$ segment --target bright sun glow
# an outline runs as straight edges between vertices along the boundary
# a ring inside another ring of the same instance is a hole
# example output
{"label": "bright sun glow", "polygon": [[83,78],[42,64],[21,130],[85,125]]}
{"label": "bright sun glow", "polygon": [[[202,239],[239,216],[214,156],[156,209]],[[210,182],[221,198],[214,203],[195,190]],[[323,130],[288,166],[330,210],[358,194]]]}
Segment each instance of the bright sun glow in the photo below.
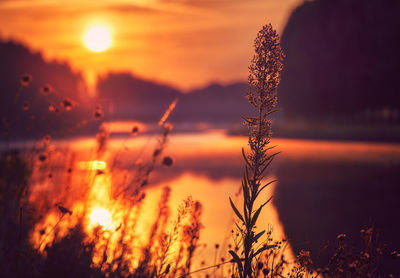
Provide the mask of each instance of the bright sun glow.
{"label": "bright sun glow", "polygon": [[111,45],[111,32],[109,27],[105,25],[92,25],[86,32],[84,36],[84,42],[87,48],[95,52],[99,52],[107,50]]}
{"label": "bright sun glow", "polygon": [[112,218],[111,214],[107,209],[103,208],[95,208],[91,213],[89,218],[92,225],[97,226],[99,225],[106,229],[111,227],[112,223]]}

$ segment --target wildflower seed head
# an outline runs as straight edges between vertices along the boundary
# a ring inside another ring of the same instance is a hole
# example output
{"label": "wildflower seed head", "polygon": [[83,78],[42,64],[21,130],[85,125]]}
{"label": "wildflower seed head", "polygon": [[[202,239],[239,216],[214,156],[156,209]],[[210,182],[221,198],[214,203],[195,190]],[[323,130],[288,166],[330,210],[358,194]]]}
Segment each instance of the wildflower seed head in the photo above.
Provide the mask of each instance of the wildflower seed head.
{"label": "wildflower seed head", "polygon": [[140,129],[136,126],[134,126],[131,131],[131,134],[135,136],[136,135],[138,134],[139,130]]}
{"label": "wildflower seed head", "polygon": [[72,211],[71,211],[68,209],[60,205],[57,205],[58,208],[62,214],[67,214],[72,215]]}
{"label": "wildflower seed head", "polygon": [[106,173],[102,170],[98,169],[96,172],[96,175],[102,175]]}
{"label": "wildflower seed head", "polygon": [[28,102],[24,102],[22,108],[24,111],[28,111],[30,107]]}
{"label": "wildflower seed head", "polygon": [[306,267],[310,266],[312,263],[312,261],[310,257],[310,252],[308,251],[301,250],[298,255],[297,258],[298,261],[301,266]]}
{"label": "wildflower seed head", "polygon": [[161,154],[161,150],[160,149],[156,149],[155,151],[154,149],[153,156],[154,157],[156,157],[160,155]]}
{"label": "wildflower seed head", "polygon": [[396,251],[392,251],[390,254],[390,256],[394,259],[399,259],[400,257],[400,252]]}
{"label": "wildflower seed head", "polygon": [[97,120],[101,119],[103,117],[103,113],[101,111],[97,110],[94,112],[94,119]]}
{"label": "wildflower seed head", "polygon": [[173,162],[173,159],[171,157],[167,156],[163,158],[162,165],[169,167],[172,166]]}
{"label": "wildflower seed head", "polygon": [[45,154],[41,154],[38,156],[38,160],[41,162],[42,162],[46,161],[47,157]]}
{"label": "wildflower seed head", "polygon": [[173,126],[172,124],[168,122],[169,123],[166,123],[163,125],[164,133],[168,134],[172,131],[173,127]]}
{"label": "wildflower seed head", "polygon": [[143,187],[147,185],[148,183],[148,181],[147,180],[143,180],[141,184],[141,187]]}
{"label": "wildflower seed head", "polygon": [[285,56],[280,45],[280,37],[270,24],[264,26],[259,32],[254,42],[255,52],[249,68],[249,74],[248,81],[250,90],[247,96],[250,103],[259,111],[259,117],[244,117],[245,123],[249,129],[249,144],[251,152],[248,156],[248,160],[254,165],[258,165],[259,161],[264,161],[268,157],[266,153],[266,147],[270,141],[272,133],[271,125],[272,121],[266,117],[272,113],[277,103],[277,94],[276,92],[280,79],[281,72],[283,68],[283,60]]}
{"label": "wildflower seed head", "polygon": [[282,62],[285,56],[280,45],[280,38],[276,31],[272,28],[271,23],[263,27],[259,32],[254,42],[255,54],[249,67],[250,73],[248,79],[250,87],[250,91],[247,96],[251,104],[258,108],[262,107],[269,111],[276,106],[277,101],[276,90],[280,81],[280,75],[283,68],[283,64]]}
{"label": "wildflower seed head", "polygon": [[20,79],[20,82],[21,86],[26,87],[28,87],[32,81],[32,76],[29,74],[23,74]]}
{"label": "wildflower seed head", "polygon": [[101,105],[96,105],[95,110],[93,116],[94,114],[94,119],[97,120],[101,119],[103,117],[103,113]]}
{"label": "wildflower seed head", "polygon": [[262,271],[264,276],[267,276],[269,274],[270,270],[268,268],[264,268]]}
{"label": "wildflower seed head", "polygon": [[347,235],[343,233],[344,234],[339,234],[337,237],[337,239],[340,241],[344,241],[342,240],[346,239]]}
{"label": "wildflower seed head", "polygon": [[45,135],[42,139],[43,143],[47,145],[48,144],[49,144],[51,139],[50,135]]}
{"label": "wildflower seed head", "polygon": [[71,101],[67,99],[63,100],[62,104],[63,108],[67,111],[70,111],[73,107],[73,105]]}
{"label": "wildflower seed head", "polygon": [[53,89],[51,85],[49,84],[45,84],[40,90],[40,91],[43,95],[47,95],[53,92]]}

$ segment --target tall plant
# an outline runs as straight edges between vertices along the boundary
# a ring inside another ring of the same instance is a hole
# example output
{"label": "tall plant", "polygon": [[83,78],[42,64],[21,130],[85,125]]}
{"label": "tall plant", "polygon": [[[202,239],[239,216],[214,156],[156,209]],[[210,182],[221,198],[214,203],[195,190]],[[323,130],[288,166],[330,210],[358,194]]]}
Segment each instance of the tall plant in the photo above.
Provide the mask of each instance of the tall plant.
{"label": "tall plant", "polygon": [[257,233],[255,227],[259,216],[263,207],[272,199],[264,200],[260,206],[256,207],[255,203],[260,193],[273,182],[263,183],[264,173],[277,153],[272,151],[270,146],[271,132],[271,120],[269,116],[276,111],[277,97],[276,89],[280,81],[280,76],[283,66],[284,54],[280,45],[280,37],[269,23],[263,27],[258,33],[254,42],[255,52],[249,68],[250,73],[248,79],[250,90],[247,96],[249,102],[258,110],[258,115],[254,117],[243,117],[245,123],[249,130],[249,150],[246,152],[242,149],[243,156],[245,161],[245,170],[242,182],[243,202],[243,210],[239,211],[230,198],[231,206],[242,224],[237,226],[241,239],[239,249],[229,251],[232,256],[236,266],[236,272],[241,278],[252,277],[255,269],[256,258],[264,251],[272,247],[267,245],[257,248],[255,244],[265,232],[265,230]]}

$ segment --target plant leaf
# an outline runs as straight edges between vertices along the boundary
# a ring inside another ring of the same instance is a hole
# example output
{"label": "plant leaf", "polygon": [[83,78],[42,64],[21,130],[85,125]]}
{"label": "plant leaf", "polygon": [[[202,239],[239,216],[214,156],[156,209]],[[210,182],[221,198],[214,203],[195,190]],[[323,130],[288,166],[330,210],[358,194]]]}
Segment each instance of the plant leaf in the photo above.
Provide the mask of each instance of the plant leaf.
{"label": "plant leaf", "polygon": [[244,223],[245,225],[249,222],[248,218],[248,214],[246,206],[246,202],[243,202],[243,209],[245,221]]}
{"label": "plant leaf", "polygon": [[242,233],[242,230],[236,222],[235,224],[239,232]]}
{"label": "plant leaf", "polygon": [[261,171],[261,173],[263,173],[271,163],[273,160],[275,156],[276,155],[282,152],[277,152],[279,153],[276,153],[272,155],[265,159],[263,163],[267,162],[267,163],[263,168]]}
{"label": "plant leaf", "polygon": [[254,117],[247,117],[241,116],[241,117],[244,121],[250,125],[255,125],[258,119]]}
{"label": "plant leaf", "polygon": [[256,199],[257,197],[261,192],[261,191],[271,184],[278,181],[279,180],[273,180],[269,182],[268,183],[261,187],[261,189],[259,189],[259,190],[256,194]]}
{"label": "plant leaf", "polygon": [[232,250],[229,250],[229,253],[232,255],[233,259],[236,263],[238,265],[240,277],[241,275],[242,277],[241,273],[243,273],[243,266],[241,260],[237,254]]}
{"label": "plant leaf", "polygon": [[263,230],[263,231],[259,233],[255,236],[254,237],[253,241],[256,242],[265,232],[265,230]]}
{"label": "plant leaf", "polygon": [[266,161],[273,159],[275,156],[281,153],[281,151],[280,151],[278,152],[277,152],[267,157],[265,160]]}
{"label": "plant leaf", "polygon": [[252,219],[251,222],[251,227],[253,227],[254,226],[261,211],[263,207],[264,206],[260,206],[254,214]]}
{"label": "plant leaf", "polygon": [[276,109],[272,110],[266,113],[265,116],[267,116],[271,114],[279,111],[279,109]]}
{"label": "plant leaf", "polygon": [[272,195],[268,200],[261,205],[254,214],[254,215],[251,222],[251,226],[254,226],[260,213],[262,209],[272,198]]}
{"label": "plant leaf", "polygon": [[245,180],[245,176],[242,182],[242,186],[244,197],[245,204],[250,200],[249,191],[247,183]]}
{"label": "plant leaf", "polygon": [[264,205],[263,203],[261,207],[265,206],[266,204],[270,202],[273,197],[272,195],[265,203],[264,201]]}
{"label": "plant leaf", "polygon": [[244,150],[243,146],[242,149],[242,154],[245,161],[247,165],[251,166],[250,162],[249,162]]}
{"label": "plant leaf", "polygon": [[255,252],[253,256],[255,257],[256,256],[262,252],[269,249],[276,247],[278,245],[267,245],[265,246],[264,246],[259,249]]}
{"label": "plant leaf", "polygon": [[245,174],[244,172],[245,176],[244,177],[247,185],[250,189],[251,188],[252,182],[249,178],[248,168],[246,166],[245,168]]}
{"label": "plant leaf", "polygon": [[235,213],[242,222],[244,222],[244,220],[242,216],[235,206],[230,197],[229,196],[230,203],[232,207],[232,209],[233,209]]}
{"label": "plant leaf", "polygon": [[279,145],[275,145],[270,147],[269,147],[264,150],[267,151],[277,147]]}

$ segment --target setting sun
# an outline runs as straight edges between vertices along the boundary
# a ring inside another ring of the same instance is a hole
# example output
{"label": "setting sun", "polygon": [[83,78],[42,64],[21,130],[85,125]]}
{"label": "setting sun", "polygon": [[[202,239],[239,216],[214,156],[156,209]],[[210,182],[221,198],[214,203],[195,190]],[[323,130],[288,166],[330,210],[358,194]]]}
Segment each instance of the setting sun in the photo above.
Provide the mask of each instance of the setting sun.
{"label": "setting sun", "polygon": [[87,30],[84,35],[84,42],[87,48],[95,52],[101,52],[107,50],[111,45],[111,32],[109,27],[105,25],[103,25],[97,24],[99,25],[94,25],[92,26],[88,29]]}

